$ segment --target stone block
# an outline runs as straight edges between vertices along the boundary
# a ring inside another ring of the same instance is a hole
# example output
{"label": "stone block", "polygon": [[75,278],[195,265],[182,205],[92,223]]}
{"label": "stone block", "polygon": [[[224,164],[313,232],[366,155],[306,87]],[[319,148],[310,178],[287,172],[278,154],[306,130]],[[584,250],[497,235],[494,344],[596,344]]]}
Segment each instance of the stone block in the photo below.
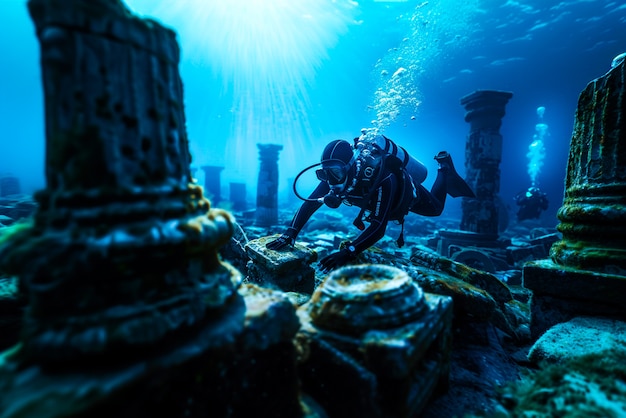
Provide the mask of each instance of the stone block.
{"label": "stone block", "polygon": [[128,418],[140,416],[188,417],[227,416],[235,417],[256,416],[261,411],[271,411],[272,416],[291,417],[301,416],[294,336],[300,325],[294,307],[284,294],[250,285],[243,285],[240,290],[240,297],[215,315],[210,325],[195,335],[181,334],[177,345],[160,346],[160,350],[148,352],[132,363],[109,364],[104,368],[93,365],[77,369],[45,370],[37,366],[18,366],[10,350],[0,355],[0,385],[3,395],[0,399],[0,416],[7,417],[36,416],[43,418],[74,417],[111,417]]}
{"label": "stone block", "polygon": [[555,324],[569,320],[576,316],[585,315],[599,315],[617,319],[626,318],[626,306],[623,300],[626,290],[626,277],[582,270],[558,265],[548,259],[525,263],[523,270],[523,282],[525,287],[533,292],[531,303],[531,336],[537,337]]}
{"label": "stone block", "polygon": [[310,294],[314,291],[315,275],[315,270],[309,265],[318,258],[316,252],[296,242],[292,249],[277,251],[265,248],[267,243],[279,237],[278,234],[249,241],[244,248],[251,261],[247,265],[249,281],[276,287],[284,291],[291,291]]}
{"label": "stone block", "polygon": [[299,368],[303,390],[311,395],[323,406],[330,416],[395,417],[410,417],[417,416],[438,387],[446,387],[448,382],[452,316],[452,299],[445,296],[411,291],[410,287],[417,287],[402,270],[382,265],[359,265],[345,267],[332,273],[316,291],[311,301],[299,308],[298,312],[302,325],[297,340],[303,355]]}
{"label": "stone block", "polygon": [[548,295],[568,299],[600,303],[623,309],[626,314],[626,304],[624,304],[624,295],[626,295],[626,276],[608,274],[572,268],[556,264],[549,260],[541,260],[525,264],[523,271],[523,282],[525,287],[533,291],[534,295]]}

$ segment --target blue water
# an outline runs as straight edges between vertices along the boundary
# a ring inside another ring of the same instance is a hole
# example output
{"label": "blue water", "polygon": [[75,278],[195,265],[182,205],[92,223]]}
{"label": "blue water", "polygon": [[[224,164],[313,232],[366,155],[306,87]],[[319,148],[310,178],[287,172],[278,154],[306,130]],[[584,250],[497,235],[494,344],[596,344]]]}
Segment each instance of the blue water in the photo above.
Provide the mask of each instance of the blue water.
{"label": "blue water", "polygon": [[[258,168],[256,142],[284,144],[279,163],[281,172],[280,200],[288,199],[288,180],[301,168],[317,161],[326,142],[337,138],[352,139],[363,128],[377,127],[426,164],[431,172],[425,183],[431,185],[436,168],[433,157],[441,149],[450,151],[462,175],[465,141],[469,128],[458,99],[480,88],[513,92],[500,130],[504,140],[501,168],[501,197],[513,207],[513,196],[531,185],[527,154],[530,145],[536,138],[536,124],[547,124],[547,133],[541,135],[546,158],[535,176],[538,187],[547,192],[551,203],[545,217],[553,219],[562,201],[568,151],[578,96],[589,82],[607,72],[614,56],[626,51],[626,5],[618,1],[605,0],[551,1],[456,0],[423,1],[269,0],[177,1],[175,10],[171,1],[129,0],[125,2],[135,13],[151,16],[178,31],[182,50],[181,74],[185,87],[185,100],[190,146],[196,165],[212,164],[226,166],[222,176],[225,196],[229,180],[246,181],[252,202]],[[26,193],[45,187],[43,102],[36,37],[23,0],[0,0],[0,121],[3,127],[0,142],[0,172],[18,175]],[[451,201],[447,211],[458,210],[458,202]],[[537,114],[537,107],[546,107],[542,120]]]}

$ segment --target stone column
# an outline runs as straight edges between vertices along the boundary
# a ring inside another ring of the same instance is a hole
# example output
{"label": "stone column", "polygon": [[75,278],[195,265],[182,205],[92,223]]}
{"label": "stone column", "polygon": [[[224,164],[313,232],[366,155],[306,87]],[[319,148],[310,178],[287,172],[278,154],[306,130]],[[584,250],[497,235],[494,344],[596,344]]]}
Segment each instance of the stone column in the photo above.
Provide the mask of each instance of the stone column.
{"label": "stone column", "polygon": [[16,259],[29,259],[26,265],[18,265],[31,303],[25,320],[23,354],[40,362],[73,362],[85,357],[101,357],[115,348],[123,358],[143,351],[146,345],[156,344],[183,328],[197,327],[207,320],[209,310],[218,309],[237,292],[217,258],[216,246],[228,241],[234,229],[230,216],[223,211],[211,210],[200,189],[191,185],[190,162],[183,106],[183,89],[178,70],[179,50],[174,32],[155,23],[133,17],[120,1],[112,0],[30,0],[28,6],[40,40],[43,84],[45,92],[46,152],[46,188],[35,196],[40,208],[35,215],[34,242],[10,250]]}
{"label": "stone column", "polygon": [[278,164],[279,152],[283,149],[282,145],[270,144],[257,144],[260,156],[260,165],[257,189],[256,225],[267,227],[278,224],[278,180],[279,176],[278,169]]}
{"label": "stone column", "polygon": [[221,178],[220,174],[224,167],[218,166],[202,166],[201,168],[203,171],[205,176],[204,183],[204,189],[208,199],[210,200],[213,205],[218,205],[221,201]]}
{"label": "stone column", "polygon": [[562,240],[554,243],[551,249],[551,259],[525,265],[523,274],[525,286],[533,291],[532,319],[533,333],[536,337],[556,323],[568,321],[577,315],[601,315],[623,320],[626,312],[623,296],[626,292],[626,208],[625,203],[626,185],[626,93],[624,85],[626,78],[625,66],[623,61],[603,76],[591,82],[580,95],[570,147],[563,205],[558,212],[560,223],[557,228],[562,233]]}
{"label": "stone column", "polygon": [[563,234],[563,239],[552,246],[551,257],[554,262],[561,265],[606,273],[626,274],[626,123],[626,104],[624,62],[603,77],[591,82],[580,95],[569,155],[563,206],[557,211],[560,224],[556,227]]}
{"label": "stone column", "polygon": [[247,209],[247,198],[246,183],[240,182],[230,182],[230,200],[233,206],[233,210],[238,211],[243,211]]}
{"label": "stone column", "polygon": [[499,132],[503,116],[505,115],[505,106],[513,94],[509,92],[485,90],[479,90],[461,98],[460,103],[466,110],[465,121],[470,123],[470,132],[467,137],[465,158],[466,170],[466,181],[475,192],[477,198],[464,198],[462,202],[463,214],[460,229],[466,231],[497,236],[498,232],[498,195],[500,187],[500,171],[499,167],[502,151],[502,137]]}
{"label": "stone column", "polygon": [[26,416],[59,417],[115,415],[134,402],[140,411],[158,403],[177,409],[175,387],[170,400],[155,396],[168,379],[181,376],[175,370],[210,349],[229,343],[243,330],[244,303],[237,291],[240,274],[219,260],[217,249],[231,238],[234,226],[230,214],[210,207],[200,188],[190,184],[189,155],[183,104],[183,89],[178,70],[179,50],[175,33],[155,22],[137,18],[118,0],[29,0],[28,6],[40,42],[46,129],[46,187],[35,196],[39,204],[32,227],[24,229],[0,246],[2,270],[19,277],[28,299],[19,345],[0,362],[0,409],[2,417]]}

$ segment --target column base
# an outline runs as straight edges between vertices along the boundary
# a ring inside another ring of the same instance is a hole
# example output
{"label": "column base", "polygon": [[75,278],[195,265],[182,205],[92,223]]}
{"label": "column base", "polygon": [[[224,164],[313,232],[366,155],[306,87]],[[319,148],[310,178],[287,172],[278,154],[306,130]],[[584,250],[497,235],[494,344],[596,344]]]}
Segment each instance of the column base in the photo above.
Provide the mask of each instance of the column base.
{"label": "column base", "polygon": [[523,286],[533,292],[531,303],[531,338],[537,338],[548,329],[558,323],[567,321],[577,316],[586,315],[604,316],[619,319],[626,317],[626,305],[623,300],[626,293],[626,276],[608,274],[591,271],[570,268],[556,264],[549,259],[526,263],[523,269]]}

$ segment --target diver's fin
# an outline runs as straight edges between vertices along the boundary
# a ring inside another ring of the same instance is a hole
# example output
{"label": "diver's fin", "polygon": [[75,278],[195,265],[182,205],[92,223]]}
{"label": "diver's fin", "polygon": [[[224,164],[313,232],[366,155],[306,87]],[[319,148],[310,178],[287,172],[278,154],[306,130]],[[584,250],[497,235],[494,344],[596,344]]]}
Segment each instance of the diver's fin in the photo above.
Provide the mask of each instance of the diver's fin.
{"label": "diver's fin", "polygon": [[469,186],[465,181],[456,171],[448,172],[446,184],[447,188],[447,192],[450,196],[455,197],[461,197],[459,196],[475,198],[476,197],[474,193]]}
{"label": "diver's fin", "polygon": [[446,184],[446,190],[449,195],[453,197],[475,197],[474,193],[462,177],[456,172],[450,154],[445,151],[440,151],[434,158],[439,163],[440,169],[447,169]]}

